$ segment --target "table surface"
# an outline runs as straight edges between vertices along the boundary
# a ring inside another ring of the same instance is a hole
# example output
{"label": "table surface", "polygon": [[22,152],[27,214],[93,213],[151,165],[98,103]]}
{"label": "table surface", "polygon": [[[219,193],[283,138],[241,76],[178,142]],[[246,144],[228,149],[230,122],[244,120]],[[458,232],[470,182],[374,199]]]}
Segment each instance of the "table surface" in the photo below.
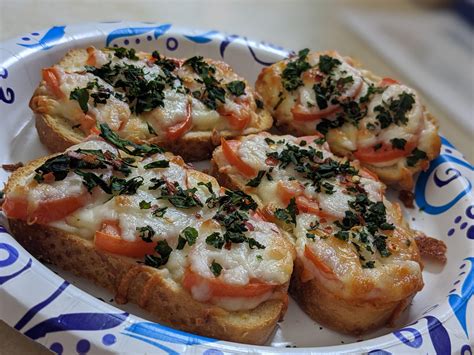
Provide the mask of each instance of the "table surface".
{"label": "table surface", "polygon": [[[423,84],[398,72],[349,28],[338,14],[344,9],[359,8],[392,10],[404,14],[414,14],[426,10],[407,0],[384,2],[373,0],[342,0],[338,1],[324,0],[262,0],[258,1],[244,0],[209,0],[205,1],[139,0],[129,1],[113,0],[63,0],[0,0],[0,41],[54,25],[96,21],[129,20],[165,22],[188,28],[215,29],[273,43],[292,49],[299,49],[307,47],[318,50],[327,49],[335,49],[344,54],[354,57],[377,74],[395,78],[419,88],[423,95]],[[440,106],[425,96],[425,101],[429,109],[438,119],[443,134],[460,149],[470,161],[474,161],[474,150],[469,141],[472,137],[451,120]],[[0,320],[0,340],[2,344],[1,352],[6,351],[10,354],[31,353],[36,346],[9,329]]]}

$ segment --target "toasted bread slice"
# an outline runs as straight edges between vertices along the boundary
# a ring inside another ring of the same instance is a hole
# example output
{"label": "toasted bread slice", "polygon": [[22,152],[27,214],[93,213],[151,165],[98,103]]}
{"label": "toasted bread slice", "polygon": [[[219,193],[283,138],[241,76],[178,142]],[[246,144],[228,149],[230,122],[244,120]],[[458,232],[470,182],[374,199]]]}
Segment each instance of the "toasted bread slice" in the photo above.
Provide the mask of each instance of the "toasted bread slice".
{"label": "toasted bread slice", "polygon": [[343,57],[334,51],[318,52],[301,51],[298,56],[283,60],[263,69],[256,82],[256,90],[263,97],[265,105],[275,119],[275,124],[282,133],[300,136],[320,134],[325,136],[332,151],[338,155],[360,160],[361,164],[377,174],[384,183],[408,190],[413,187],[413,175],[422,170],[426,170],[430,161],[438,156],[441,144],[436,120],[427,110],[416,91],[392,79],[379,77],[368,71],[360,68],[351,58]]}
{"label": "toasted bread slice", "polygon": [[195,56],[188,61],[162,57],[158,54],[136,53],[122,48],[100,50],[90,47],[86,49],[73,49],[55,66],[43,69],[43,79],[30,101],[30,107],[36,114],[36,125],[41,142],[53,152],[60,152],[72,145],[77,144],[96,130],[96,123],[106,123],[123,138],[139,143],[154,143],[182,156],[187,162],[208,159],[221,137],[232,137],[254,133],[269,129],[273,125],[271,115],[258,104],[258,96],[245,80],[239,76],[225,63]]}
{"label": "toasted bread slice", "polygon": [[297,257],[290,287],[290,292],[304,311],[313,319],[338,331],[357,335],[378,328],[395,320],[423,285],[421,260],[414,238],[415,232],[411,230],[403,219],[400,207],[384,198],[385,186],[372,173],[356,164],[334,156],[317,136],[296,138],[292,136],[279,136],[262,133],[243,137],[234,141],[224,141],[213,154],[211,174],[215,176],[221,184],[241,189],[252,196],[260,205],[262,214],[290,233],[295,241]]}
{"label": "toasted bread slice", "polygon": [[[155,321],[186,331],[209,337],[244,343],[264,344],[286,311],[288,299],[287,292],[293,265],[294,248],[285,235],[273,224],[265,221],[255,212],[251,198],[241,193],[221,189],[214,178],[185,166],[182,159],[169,153],[156,153],[155,147],[128,145],[128,151],[145,157],[131,156],[117,150],[111,144],[96,139],[71,147],[67,152],[36,160],[15,171],[6,184],[3,210],[8,218],[12,234],[34,256],[86,278],[116,294],[117,303],[133,302],[149,312]],[[219,218],[228,216],[237,210],[244,226],[228,240],[225,232],[231,227]]]}

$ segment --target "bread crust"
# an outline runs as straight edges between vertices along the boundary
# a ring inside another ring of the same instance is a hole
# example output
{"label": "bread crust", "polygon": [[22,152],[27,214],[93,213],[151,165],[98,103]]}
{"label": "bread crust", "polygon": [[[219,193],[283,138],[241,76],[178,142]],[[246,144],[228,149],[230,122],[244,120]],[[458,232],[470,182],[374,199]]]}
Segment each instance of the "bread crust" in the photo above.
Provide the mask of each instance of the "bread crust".
{"label": "bread crust", "polygon": [[[29,225],[25,221],[10,219],[9,223],[12,234],[32,255],[41,260],[58,266],[77,275],[88,279],[114,293],[117,303],[133,302],[152,314],[154,320],[178,329],[205,336],[234,342],[254,344],[264,344],[271,334],[276,324],[286,310],[287,304],[282,299],[272,299],[261,304],[253,310],[230,312],[213,305],[195,301],[191,295],[162,271],[138,263],[133,259],[101,251],[94,248],[93,242],[47,226]],[[280,292],[286,292],[287,284],[281,286]]]}
{"label": "bread crust", "polygon": [[333,293],[325,288],[323,283],[315,279],[310,280],[306,282],[301,282],[304,269],[302,262],[297,257],[295,264],[290,285],[290,294],[296,300],[298,304],[311,318],[328,327],[344,333],[355,335],[359,335],[381,327],[388,323],[389,325],[409,305],[416,292],[401,300],[387,303],[365,301],[349,300],[344,299]]}

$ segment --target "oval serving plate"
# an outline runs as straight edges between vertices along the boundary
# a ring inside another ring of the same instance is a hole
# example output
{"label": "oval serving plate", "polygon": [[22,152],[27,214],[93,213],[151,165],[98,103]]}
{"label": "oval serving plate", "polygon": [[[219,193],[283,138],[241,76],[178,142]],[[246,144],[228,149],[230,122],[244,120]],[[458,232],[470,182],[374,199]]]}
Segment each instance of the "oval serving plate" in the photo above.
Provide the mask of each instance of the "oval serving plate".
{"label": "oval serving plate", "polygon": [[[327,329],[312,321],[291,301],[284,321],[280,322],[266,348],[209,339],[171,329],[153,322],[149,315],[133,305],[117,306],[108,292],[68,273],[40,263],[27,252],[10,236],[5,228],[0,227],[0,318],[19,331],[57,353],[161,352],[170,354],[185,353],[215,355],[224,353],[251,352],[285,353],[362,352],[382,354],[415,352],[472,354],[474,315],[472,297],[474,286],[474,221],[473,168],[447,140],[443,139],[441,155],[418,178],[415,191],[416,209],[404,210],[412,226],[445,241],[448,246],[446,265],[426,263],[424,271],[425,287],[416,297],[395,328],[385,328],[360,338],[342,335]],[[115,22],[53,27],[0,43],[0,105],[2,124],[0,132],[0,162],[7,163],[26,161],[47,154],[36,135],[33,116],[28,107],[28,102],[40,79],[40,69],[56,63],[68,49],[89,46],[125,46],[148,51],[157,50],[165,55],[179,57],[199,55],[225,61],[252,83],[262,68],[288,55],[288,50],[267,43],[251,41],[244,37],[212,31],[194,31],[176,28],[170,24],[127,22]],[[0,170],[0,180],[5,183],[9,174]]]}

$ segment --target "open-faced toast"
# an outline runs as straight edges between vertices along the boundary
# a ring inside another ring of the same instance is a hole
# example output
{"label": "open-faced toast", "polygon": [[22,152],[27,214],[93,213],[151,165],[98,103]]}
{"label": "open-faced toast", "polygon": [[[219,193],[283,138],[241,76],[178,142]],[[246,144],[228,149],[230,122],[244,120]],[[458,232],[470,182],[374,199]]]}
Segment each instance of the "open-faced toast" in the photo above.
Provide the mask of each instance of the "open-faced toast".
{"label": "open-faced toast", "polygon": [[295,56],[278,62],[262,70],[256,83],[256,90],[263,98],[266,107],[274,117],[275,123],[283,133],[301,136],[320,134],[326,137],[332,152],[338,155],[360,160],[362,165],[375,172],[383,182],[404,189],[411,189],[413,185],[413,175],[422,170],[427,169],[429,162],[439,154],[441,143],[435,119],[426,109],[416,91],[390,78],[381,78],[356,66],[351,58],[343,57],[334,51],[320,52],[311,52],[303,49]]}
{"label": "open-faced toast", "polygon": [[275,224],[265,221],[256,210],[256,203],[246,194],[221,188],[213,177],[192,169],[182,159],[155,146],[133,144],[120,138],[102,123],[100,137],[93,138],[70,148],[65,152],[33,161],[13,173],[5,188],[5,201],[2,208],[9,221],[11,232],[23,246],[35,256],[91,280],[115,293],[117,302],[134,302],[150,312],[156,320],[176,328],[202,335],[237,342],[263,344],[286,311],[288,299],[287,290],[293,268],[294,246]]}
{"label": "open-faced toast", "polygon": [[281,228],[290,232],[295,242],[297,255],[290,291],[304,311],[321,323],[343,332],[358,334],[380,327],[394,320],[409,304],[414,295],[423,288],[422,269],[419,252],[414,239],[415,233],[404,222],[399,205],[388,201],[384,196],[385,186],[368,170],[343,158],[337,158],[329,151],[324,139],[316,136],[306,137],[280,136],[261,133],[223,142],[221,146],[214,151],[211,171],[221,184],[238,188],[253,196],[260,206],[263,215],[279,224]]}
{"label": "open-faced toast", "polygon": [[30,107],[36,114],[36,124],[40,139],[52,152],[61,152],[70,146],[78,143],[90,134],[96,132],[97,123],[106,123],[123,138],[138,143],[154,143],[182,156],[186,161],[207,160],[221,137],[231,137],[255,133],[268,129],[272,126],[272,119],[251,87],[225,63],[196,56],[186,60],[163,57],[156,51],[151,54],[123,48],[99,49],[90,47],[86,49],[76,49],[69,51],[57,65],[43,69],[41,82],[30,102]]}

